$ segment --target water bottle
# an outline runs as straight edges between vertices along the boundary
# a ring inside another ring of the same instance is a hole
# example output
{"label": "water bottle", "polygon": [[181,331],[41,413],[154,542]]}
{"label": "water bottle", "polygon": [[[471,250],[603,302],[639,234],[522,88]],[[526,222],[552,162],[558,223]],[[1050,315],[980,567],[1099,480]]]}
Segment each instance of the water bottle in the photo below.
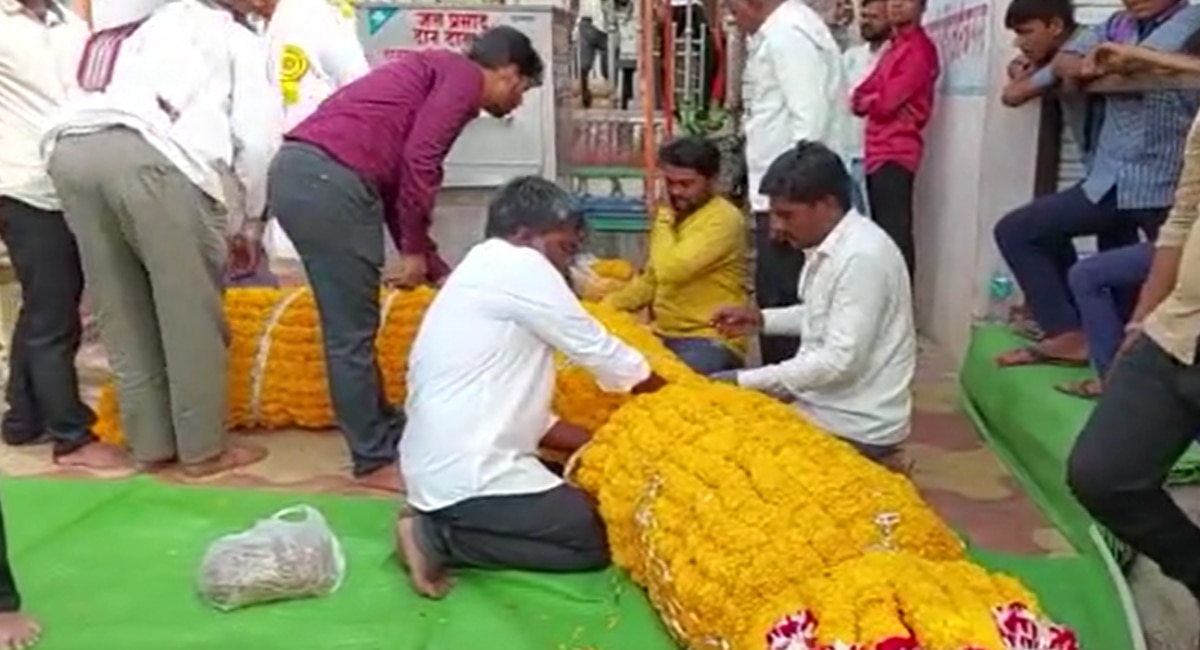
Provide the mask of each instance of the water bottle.
{"label": "water bottle", "polygon": [[987,322],[1003,324],[1009,321],[1015,292],[1014,280],[1002,270],[997,270],[991,276],[988,286],[988,303]]}

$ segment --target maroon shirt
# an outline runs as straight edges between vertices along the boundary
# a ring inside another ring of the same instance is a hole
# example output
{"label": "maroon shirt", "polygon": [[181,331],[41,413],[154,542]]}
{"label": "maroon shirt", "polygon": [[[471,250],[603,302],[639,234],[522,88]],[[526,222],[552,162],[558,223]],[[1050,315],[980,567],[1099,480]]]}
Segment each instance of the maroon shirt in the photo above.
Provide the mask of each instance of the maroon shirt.
{"label": "maroon shirt", "polygon": [[482,108],[483,70],[460,53],[443,50],[407,52],[335,92],[285,137],[290,140],[313,144],[375,186],[384,203],[385,223],[402,254],[426,256],[433,279],[446,272],[429,232],[435,198],[443,179],[443,161],[460,133]]}

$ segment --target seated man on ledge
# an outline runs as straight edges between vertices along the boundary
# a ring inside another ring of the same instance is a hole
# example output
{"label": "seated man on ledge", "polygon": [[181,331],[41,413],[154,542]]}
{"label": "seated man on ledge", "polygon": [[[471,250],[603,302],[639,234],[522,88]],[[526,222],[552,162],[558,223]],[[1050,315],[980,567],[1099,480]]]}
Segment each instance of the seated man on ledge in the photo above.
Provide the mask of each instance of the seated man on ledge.
{"label": "seated man on ledge", "polygon": [[685,137],[664,145],[659,152],[659,162],[671,206],[660,209],[650,233],[649,258],[644,270],[629,285],[607,297],[604,302],[618,309],[635,312],[649,306],[653,315],[655,331],[665,344],[691,368],[704,375],[742,367],[745,351],[743,339],[723,339],[710,322],[712,312],[722,305],[746,303],[748,275],[746,224],[742,212],[726,199],[714,195],[714,183],[720,171],[721,156],[717,147],[709,140],[699,137]]}
{"label": "seated man on ledge", "polygon": [[567,284],[565,273],[578,249],[583,220],[571,211],[569,194],[545,179],[524,176],[502,186],[489,207],[484,241],[473,248],[449,277],[425,314],[409,357],[407,423],[399,448],[400,466],[411,508],[396,524],[397,548],[418,594],[438,599],[448,591],[447,568],[464,566],[556,572],[595,571],[610,563],[604,528],[591,498],[547,469],[536,456],[540,445],[572,454],[591,438],[584,429],[556,419],[550,408],[555,385],[555,350],[592,372],[601,388],[616,392],[650,392],[664,385],[641,353],[616,338],[586,312]]}
{"label": "seated man on ledge", "polygon": [[720,308],[712,322],[724,333],[741,335],[758,329],[769,335],[800,336],[801,346],[792,359],[759,368],[718,374],[714,378],[782,397],[816,424],[846,440],[867,457],[894,469],[900,445],[909,434],[912,406],[911,388],[915,370],[916,342],[909,277],[903,256],[890,237],[875,223],[851,209],[849,176],[840,158],[822,144],[803,141],[770,164],[759,191],[769,198],[771,237],[805,251],[807,262],[798,278],[798,305],[771,309],[737,306]]}

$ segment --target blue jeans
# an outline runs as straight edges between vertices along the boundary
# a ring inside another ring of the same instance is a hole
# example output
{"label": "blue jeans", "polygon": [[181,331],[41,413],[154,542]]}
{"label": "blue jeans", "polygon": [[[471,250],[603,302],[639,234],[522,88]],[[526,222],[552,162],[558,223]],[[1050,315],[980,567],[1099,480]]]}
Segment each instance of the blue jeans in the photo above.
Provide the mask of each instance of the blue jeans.
{"label": "blue jeans", "polygon": [[667,348],[679,357],[692,369],[700,374],[707,375],[719,372],[741,368],[743,363],[742,359],[732,350],[716,340],[698,337],[660,337]]}
{"label": "blue jeans", "polygon": [[1145,242],[1095,254],[1080,261],[1069,270],[1068,281],[1087,338],[1091,363],[1096,372],[1102,377],[1106,374],[1124,337],[1124,328],[1135,304],[1139,288],[1148,276],[1154,249],[1152,242]]}
{"label": "blue jeans", "polygon": [[851,189],[851,202],[853,207],[861,214],[865,216],[870,216],[870,205],[866,198],[866,178],[865,161],[860,158],[851,159],[849,170],[852,182]]}
{"label": "blue jeans", "polygon": [[1114,190],[1098,203],[1091,202],[1078,185],[1067,190],[1037,198],[1001,218],[994,228],[994,237],[1000,252],[1025,296],[1025,300],[1036,321],[1048,338],[1082,329],[1081,318],[1067,282],[1068,273],[1078,260],[1074,242],[1075,237],[1096,235],[1103,251],[1137,243],[1139,230],[1152,240],[1166,216],[1167,208],[1124,210],[1117,208]]}

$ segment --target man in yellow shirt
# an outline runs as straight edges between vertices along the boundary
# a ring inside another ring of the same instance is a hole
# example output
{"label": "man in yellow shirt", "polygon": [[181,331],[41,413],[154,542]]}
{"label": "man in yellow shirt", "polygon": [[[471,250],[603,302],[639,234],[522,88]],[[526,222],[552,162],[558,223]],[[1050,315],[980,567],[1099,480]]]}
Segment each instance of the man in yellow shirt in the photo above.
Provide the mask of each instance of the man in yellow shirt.
{"label": "man in yellow shirt", "polygon": [[604,302],[621,310],[636,311],[650,307],[655,331],[668,347],[697,372],[709,374],[742,367],[745,351],[744,340],[724,339],[711,325],[711,317],[721,306],[747,303],[748,263],[745,217],[738,208],[725,199],[714,194],[714,182],[720,170],[720,152],[713,143],[701,137],[684,137],[664,145],[659,152],[659,163],[671,206],[659,209],[650,233],[649,258],[643,271],[629,285],[607,297]]}

